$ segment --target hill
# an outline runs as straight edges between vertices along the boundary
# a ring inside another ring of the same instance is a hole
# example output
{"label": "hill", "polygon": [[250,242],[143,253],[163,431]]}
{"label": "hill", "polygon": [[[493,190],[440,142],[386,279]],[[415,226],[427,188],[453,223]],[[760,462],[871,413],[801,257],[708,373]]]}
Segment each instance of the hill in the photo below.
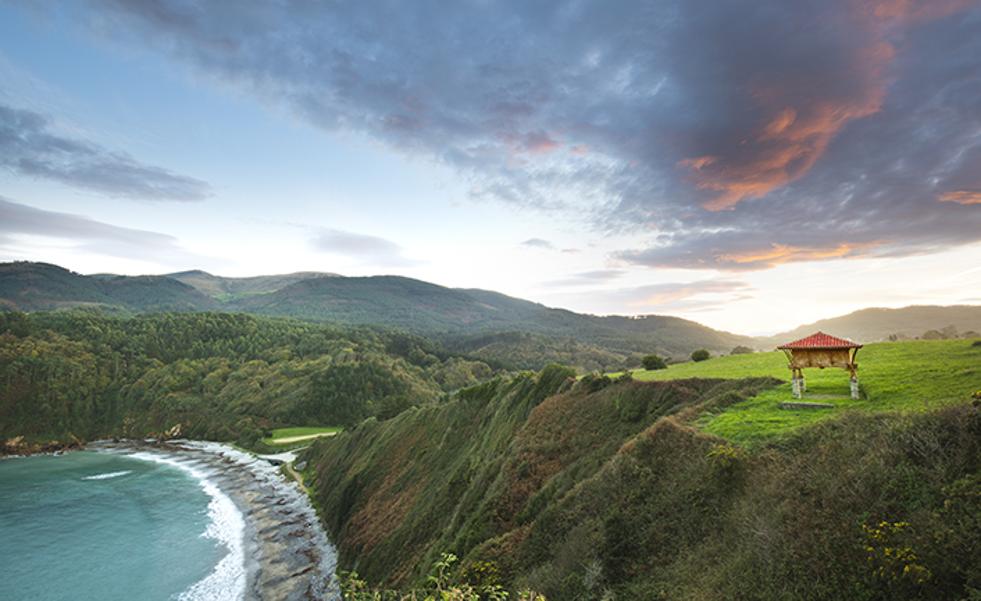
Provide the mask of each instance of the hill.
{"label": "hill", "polygon": [[[375,585],[405,587],[421,585],[429,568],[445,551],[461,558],[455,577],[474,584],[499,583],[509,590],[534,589],[553,599],[861,599],[963,599],[981,589],[981,565],[966,558],[977,557],[981,535],[981,414],[967,396],[951,390],[952,403],[936,399],[916,405],[917,389],[901,404],[905,379],[892,391],[883,379],[864,410],[843,408],[831,418],[786,431],[764,444],[746,447],[706,430],[704,418],[731,414],[778,389],[778,381],[765,377],[678,379],[646,382],[589,377],[575,381],[568,370],[551,366],[538,375],[495,380],[460,392],[446,404],[415,408],[385,422],[367,421],[356,429],[316,443],[307,454],[306,480],[313,488],[344,566]],[[937,382],[939,389],[976,383],[976,364],[961,361]],[[955,355],[981,351],[964,342],[942,342],[928,350]]]}
{"label": "hill", "polygon": [[868,308],[838,317],[817,321],[774,336],[760,339],[763,348],[772,348],[781,343],[801,338],[818,331],[862,342],[873,342],[887,340],[891,336],[915,338],[930,330],[940,331],[952,325],[958,332],[981,332],[981,305],[960,305],[956,306],[911,306],[897,309],[879,308]]}
{"label": "hill", "polygon": [[161,313],[122,318],[78,310],[24,314],[16,312],[0,313],[0,441],[20,436],[35,440],[128,436],[141,438],[179,425],[183,436],[253,444],[270,429],[283,426],[350,426],[367,417],[388,418],[415,404],[435,402],[446,393],[491,377],[493,371],[484,363],[442,353],[425,340],[410,335],[365,328],[347,328],[238,314],[206,313]]}
{"label": "hill", "polygon": [[981,386],[981,347],[970,340],[931,341],[920,340],[869,344],[858,352],[860,400],[849,399],[849,374],[842,369],[804,370],[808,388],[803,399],[835,405],[834,410],[787,410],[778,408],[778,402],[792,400],[786,357],[782,352],[755,353],[712,358],[706,361],[677,364],[662,370],[633,370],[630,376],[639,381],[665,381],[694,378],[723,378],[772,377],[785,382],[721,414],[702,416],[698,425],[707,432],[751,445],[778,440],[814,423],[837,418],[844,410],[871,413],[886,411],[923,411],[966,402]]}
{"label": "hill", "polygon": [[37,311],[90,306],[130,312],[177,311],[207,311],[217,308],[216,301],[186,284],[165,276],[117,276],[109,274],[85,276],[51,264],[23,262],[0,263],[0,307],[10,310]]}
{"label": "hill", "polygon": [[321,272],[297,272],[288,274],[237,278],[216,276],[201,270],[193,270],[168,274],[165,276],[174,279],[193,287],[204,294],[220,301],[224,301],[250,295],[263,294],[274,292],[294,283],[309,279],[324,277],[337,277],[337,274]]}
{"label": "hill", "polygon": [[[550,361],[560,360],[587,369],[610,369],[638,363],[640,355],[652,352],[679,358],[687,356],[693,349],[703,347],[718,352],[754,342],[750,338],[718,331],[681,318],[651,315],[638,318],[584,315],[484,290],[453,289],[413,279],[394,276],[348,277],[312,272],[249,278],[223,278],[195,270],[163,276],[84,276],[53,265],[21,262],[0,264],[0,307],[29,311],[88,305],[131,312],[219,310],[344,324],[386,326],[437,339],[456,351],[470,353],[505,367],[538,369]],[[517,333],[534,335],[534,342],[510,353],[499,345],[489,345],[487,335]]]}
{"label": "hill", "polygon": [[579,314],[484,290],[452,289],[408,278],[393,276],[319,278],[301,281],[271,294],[244,299],[235,307],[252,313],[288,316],[353,324],[381,324],[431,336],[438,336],[461,348],[472,350],[481,348],[480,340],[489,333],[518,332],[570,339],[617,354],[621,360],[633,353],[658,351],[668,355],[684,356],[694,348],[705,347],[717,350],[727,350],[738,344],[750,342],[748,338],[711,329],[691,321],[667,316],[646,316],[635,318],[614,316],[604,317]]}

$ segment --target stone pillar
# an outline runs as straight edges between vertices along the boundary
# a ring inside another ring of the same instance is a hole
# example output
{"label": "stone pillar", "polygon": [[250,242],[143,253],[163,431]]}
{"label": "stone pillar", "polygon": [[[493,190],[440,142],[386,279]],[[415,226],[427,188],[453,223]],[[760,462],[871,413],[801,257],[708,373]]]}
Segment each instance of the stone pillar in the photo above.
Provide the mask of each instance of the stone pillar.
{"label": "stone pillar", "polygon": [[850,386],[851,398],[856,400],[859,399],[859,386],[857,377],[853,376],[850,381]]}
{"label": "stone pillar", "polygon": [[806,392],[806,381],[802,371],[801,371],[799,376],[800,382],[800,386],[801,392],[802,394]]}
{"label": "stone pillar", "polygon": [[794,374],[792,378],[792,389],[794,398],[798,399],[802,398],[801,384],[801,380]]}

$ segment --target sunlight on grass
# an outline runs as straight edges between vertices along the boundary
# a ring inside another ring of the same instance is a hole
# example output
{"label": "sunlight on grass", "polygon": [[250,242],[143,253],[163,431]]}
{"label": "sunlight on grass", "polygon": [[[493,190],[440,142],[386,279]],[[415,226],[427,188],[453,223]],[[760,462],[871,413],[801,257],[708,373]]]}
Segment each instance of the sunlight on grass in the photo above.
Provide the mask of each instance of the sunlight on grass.
{"label": "sunlight on grass", "polygon": [[273,430],[271,436],[262,440],[262,442],[268,445],[284,445],[312,439],[323,436],[332,436],[342,431],[342,427],[292,427],[290,428],[282,428]]}
{"label": "sunlight on grass", "polygon": [[780,410],[778,403],[792,400],[786,357],[779,351],[714,358],[703,362],[678,364],[659,371],[636,370],[632,372],[634,379],[645,381],[691,378],[734,378],[773,376],[785,382],[744,402],[731,406],[721,413],[702,415],[697,424],[707,432],[747,444],[759,443],[788,434],[801,427],[841,415],[845,411],[920,411],[971,401],[971,393],[981,388],[981,347],[972,347],[969,340],[945,341],[915,341],[870,344],[858,352],[859,376],[862,398],[857,400],[848,399],[848,373],[842,369],[806,370],[807,392],[804,399],[835,404],[835,409],[813,410]]}

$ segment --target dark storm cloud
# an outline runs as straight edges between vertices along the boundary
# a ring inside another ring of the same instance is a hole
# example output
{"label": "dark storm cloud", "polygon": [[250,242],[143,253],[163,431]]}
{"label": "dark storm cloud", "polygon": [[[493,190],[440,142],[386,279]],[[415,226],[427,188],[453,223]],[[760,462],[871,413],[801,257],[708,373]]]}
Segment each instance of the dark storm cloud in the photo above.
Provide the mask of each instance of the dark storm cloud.
{"label": "dark storm cloud", "polygon": [[0,167],[24,176],[53,180],[77,188],[95,191],[109,196],[158,201],[199,201],[211,195],[208,183],[154,166],[141,163],[126,154],[111,151],[91,142],[58,134],[52,129],[48,118],[36,112],[0,105]]}
{"label": "dark storm cloud", "polygon": [[69,243],[80,249],[101,254],[130,258],[136,257],[157,260],[166,257],[187,256],[187,252],[179,247],[174,237],[160,233],[116,226],[78,215],[40,209],[15,202],[0,196],[0,249],[5,246],[16,236],[36,236],[58,239]]}
{"label": "dark storm cloud", "polygon": [[981,156],[981,10],[976,3],[954,0],[836,0],[696,2],[412,2],[238,4],[170,2],[101,2],[93,22],[100,32],[153,43],[202,70],[290,108],[319,128],[358,131],[403,151],[429,156],[457,168],[471,183],[473,196],[582,213],[603,230],[653,232],[648,245],[619,254],[625,261],[654,266],[756,270],[791,261],[919,253],[981,240]]}
{"label": "dark storm cloud", "polygon": [[404,257],[400,246],[395,243],[383,238],[333,229],[325,229],[317,232],[312,241],[314,248],[323,252],[350,257],[371,265],[388,266],[403,266],[415,263]]}

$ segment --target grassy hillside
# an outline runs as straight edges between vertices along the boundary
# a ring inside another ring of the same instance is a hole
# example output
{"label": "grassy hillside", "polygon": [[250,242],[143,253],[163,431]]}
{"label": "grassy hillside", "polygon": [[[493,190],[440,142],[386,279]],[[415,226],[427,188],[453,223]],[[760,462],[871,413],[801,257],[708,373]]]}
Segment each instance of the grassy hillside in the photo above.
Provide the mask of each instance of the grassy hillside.
{"label": "grassy hillside", "polygon": [[968,402],[917,413],[850,412],[783,437],[778,444],[743,448],[694,427],[700,415],[724,413],[778,384],[772,379],[639,381],[575,380],[562,368],[549,368],[539,375],[491,382],[462,392],[445,405],[415,408],[387,422],[368,421],[354,430],[317,442],[309,452],[308,478],[341,555],[341,564],[373,582],[405,586],[417,583],[443,551],[462,557],[456,577],[475,584],[500,583],[513,590],[531,587],[551,599],[962,599],[981,591],[981,565],[970,560],[981,552],[981,413]]}
{"label": "grassy hillside", "polygon": [[573,372],[551,366],[536,377],[528,374],[509,380],[497,380],[463,391],[449,404],[412,409],[387,422],[366,422],[354,430],[315,444],[311,455],[316,489],[329,524],[348,564],[367,577],[405,584],[421,577],[442,550],[463,553],[531,522],[539,511],[597,471],[627,441],[660,416],[674,414],[686,408],[730,402],[772,383],[766,380],[735,383],[704,381],[651,385],[635,383],[590,393],[584,386],[571,391]]}
{"label": "grassy hillside", "polygon": [[780,351],[719,357],[705,361],[671,365],[668,369],[655,371],[635,370],[631,376],[643,381],[691,378],[738,378],[767,376],[784,380],[784,384],[767,391],[718,415],[703,415],[698,424],[707,432],[746,443],[757,443],[784,436],[803,426],[839,416],[844,411],[880,412],[885,411],[925,411],[964,402],[981,387],[981,347],[968,340],[949,341],[915,341],[869,344],[857,354],[861,395],[859,400],[849,399],[849,376],[843,369],[805,370],[808,391],[803,399],[836,405],[834,410],[790,410],[777,408],[779,402],[792,400],[786,356]]}
{"label": "grassy hillside", "polygon": [[67,439],[73,435],[86,439],[115,435],[140,437],[167,430],[180,423],[183,436],[254,443],[269,429],[281,426],[336,426],[353,424],[368,416],[389,418],[411,405],[434,402],[445,393],[491,377],[491,369],[483,363],[443,354],[425,340],[404,334],[368,329],[341,328],[286,320],[215,313],[172,314],[167,313],[127,318],[110,318],[94,313],[80,311],[48,313],[0,313],[0,441],[22,435],[30,439]]}
{"label": "grassy hillside", "polygon": [[981,332],[981,305],[961,305],[959,306],[912,306],[894,309],[880,308],[872,308],[861,310],[842,316],[818,321],[772,337],[760,339],[765,348],[772,348],[783,342],[797,339],[818,331],[863,342],[883,341],[896,334],[912,338],[918,337],[930,330],[941,330],[951,325],[959,332]]}

